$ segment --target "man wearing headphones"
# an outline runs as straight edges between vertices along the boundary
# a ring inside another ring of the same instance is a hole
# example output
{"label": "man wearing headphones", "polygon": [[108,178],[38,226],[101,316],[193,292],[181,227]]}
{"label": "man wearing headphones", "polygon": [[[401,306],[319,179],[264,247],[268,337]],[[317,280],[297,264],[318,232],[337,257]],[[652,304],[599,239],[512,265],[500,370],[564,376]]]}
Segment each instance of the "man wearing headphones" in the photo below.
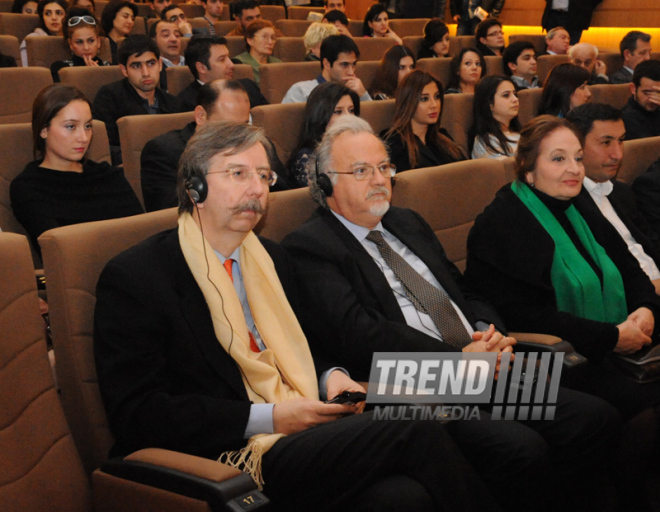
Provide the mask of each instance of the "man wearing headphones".
{"label": "man wearing headphones", "polygon": [[[363,119],[344,115],[329,127],[315,153],[317,163],[308,171],[311,194],[321,206],[308,222],[286,237],[282,244],[297,264],[303,311],[299,315],[315,357],[327,358],[346,368],[356,380],[368,380],[374,352],[510,352],[516,340],[501,333],[506,332],[497,313],[474,291],[467,288],[458,269],[449,261],[431,227],[414,211],[390,207],[394,169],[384,145]],[[558,510],[563,503],[584,511],[589,496],[583,489],[597,489],[591,480],[605,464],[603,453],[610,439],[613,408],[603,400],[561,388],[555,421],[458,421],[454,438],[478,473],[491,475],[484,480],[505,510]],[[569,486],[558,485],[553,478],[560,473]],[[488,472],[493,460],[500,461],[496,471]],[[516,460],[509,458],[515,450]]]}
{"label": "man wearing headphones", "polygon": [[226,462],[248,472],[280,510],[372,510],[387,511],[452,510],[498,510],[482,483],[451,440],[444,425],[436,421],[373,421],[370,414],[360,414],[365,404],[323,403],[345,391],[365,391],[342,370],[312,359],[308,344],[294,312],[299,308],[289,258],[275,243],[257,237],[252,231],[267,208],[269,186],[276,178],[271,169],[268,141],[261,129],[242,124],[210,122],[196,130],[180,161],[178,182],[179,210],[178,228],[156,235],[111,260],[102,273],[97,288],[94,349],[99,385],[116,445],[111,454],[122,455],[141,448],[160,447]]}

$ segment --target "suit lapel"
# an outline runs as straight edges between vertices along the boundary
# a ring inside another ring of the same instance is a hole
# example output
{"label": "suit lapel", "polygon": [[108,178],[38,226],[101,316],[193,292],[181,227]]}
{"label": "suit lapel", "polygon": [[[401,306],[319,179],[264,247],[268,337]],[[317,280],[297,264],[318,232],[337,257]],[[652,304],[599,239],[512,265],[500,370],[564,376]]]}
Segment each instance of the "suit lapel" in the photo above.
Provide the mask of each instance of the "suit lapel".
{"label": "suit lapel", "polygon": [[246,390],[238,366],[222,347],[217,339],[213,326],[209,310],[203,295],[192,274],[185,260],[179,244],[178,231],[175,229],[167,240],[167,246],[169,251],[173,280],[175,289],[181,298],[180,307],[182,315],[188,326],[196,343],[211,367],[217,373],[219,378],[229,383],[238,394],[247,398]]}

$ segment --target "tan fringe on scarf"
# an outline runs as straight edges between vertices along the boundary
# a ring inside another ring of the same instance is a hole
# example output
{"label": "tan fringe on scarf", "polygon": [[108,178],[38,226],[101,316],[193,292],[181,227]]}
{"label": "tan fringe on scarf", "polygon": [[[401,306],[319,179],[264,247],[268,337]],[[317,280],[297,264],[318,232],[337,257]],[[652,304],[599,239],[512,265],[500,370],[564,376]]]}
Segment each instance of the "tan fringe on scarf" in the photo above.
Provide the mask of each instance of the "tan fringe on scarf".
{"label": "tan fringe on scarf", "polygon": [[[179,219],[179,239],[184,257],[209,307],[216,336],[222,346],[242,369],[243,381],[250,399],[254,403],[279,403],[285,400],[300,397],[319,399],[318,388],[312,357],[304,334],[286,297],[270,257],[254,233],[250,232],[240,247],[240,265],[250,308],[257,329],[267,349],[259,353],[251,352],[248,331],[242,307],[229,276],[208,242],[205,242],[206,258],[200,229],[189,213],[183,213]],[[223,453],[219,460],[249,473],[258,485],[262,488],[261,458],[283,434],[259,434],[250,438],[246,447],[238,451]]]}

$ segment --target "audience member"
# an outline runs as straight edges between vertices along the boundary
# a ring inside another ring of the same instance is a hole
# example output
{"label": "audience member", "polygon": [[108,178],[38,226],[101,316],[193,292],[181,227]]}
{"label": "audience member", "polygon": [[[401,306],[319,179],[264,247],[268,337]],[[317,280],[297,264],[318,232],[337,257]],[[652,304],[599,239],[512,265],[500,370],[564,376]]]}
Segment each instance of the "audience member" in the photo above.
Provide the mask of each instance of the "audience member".
{"label": "audience member", "polygon": [[205,8],[205,13],[203,18],[208,24],[207,31],[208,35],[216,35],[214,24],[221,21],[221,17],[224,9],[224,5],[223,0],[201,0],[202,4]]}
{"label": "audience member", "polygon": [[45,231],[61,226],[140,214],[143,210],[131,187],[124,177],[122,170],[103,162],[97,163],[85,157],[92,138],[92,116],[89,102],[79,90],[69,86],[53,84],[40,91],[33,104],[32,117],[32,129],[35,161],[31,162],[11,183],[9,192],[13,213],[27,232],[34,248],[40,253],[37,238]]}
{"label": "audience member", "polygon": [[484,56],[488,55],[493,56],[501,56],[505,46],[504,35],[502,25],[498,20],[489,18],[479,23],[476,29],[475,36],[477,43],[476,47]]}
{"label": "audience member", "polygon": [[260,83],[260,67],[265,64],[282,62],[281,59],[272,56],[277,39],[274,27],[270,21],[259,19],[249,24],[244,31],[246,43],[248,50],[236,56],[235,60],[251,66],[254,74],[254,81],[258,86]]}
{"label": "audience member", "polygon": [[517,90],[528,89],[532,89],[541,87],[537,74],[537,64],[535,47],[530,41],[517,41],[512,43],[504,50],[503,57],[503,66],[505,74],[510,76]]}
{"label": "audience member", "polygon": [[395,45],[388,50],[381,60],[380,65],[374,77],[372,86],[369,92],[370,96],[375,100],[394,99],[398,85],[408,74],[414,70],[416,64],[413,52],[407,46]]}
{"label": "audience member", "polygon": [[551,29],[547,32],[545,40],[546,44],[546,52],[543,54],[554,55],[567,55],[570,44],[570,37],[567,31],[562,26],[558,26]]}
{"label": "audience member", "polygon": [[648,455],[648,445],[638,441],[646,438],[651,446],[658,438],[654,406],[660,402],[660,382],[640,384],[621,372],[614,363],[615,354],[631,354],[651,343],[651,337],[659,331],[656,318],[660,312],[660,297],[622,239],[608,222],[587,219],[578,207],[576,198],[581,192],[583,176],[581,134],[568,121],[552,116],[539,116],[523,127],[516,157],[517,180],[499,190],[495,199],[476,220],[468,238],[467,268],[464,275],[468,285],[477,286],[502,316],[508,328],[515,331],[548,333],[567,341],[589,361],[579,372],[562,376],[563,385],[604,399],[616,407],[627,424],[621,448],[608,454],[617,469],[616,487],[619,491],[619,502],[635,510],[651,510],[645,495],[645,459]]}
{"label": "audience member", "polygon": [[391,128],[381,134],[388,144],[391,161],[399,172],[420,168],[437,166],[465,159],[463,151],[452,139],[448,132],[440,127],[442,114],[443,90],[441,83],[435,77],[421,70],[416,70],[409,74],[398,87],[396,95],[396,109]]}
{"label": "audience member", "polygon": [[248,25],[257,20],[261,20],[261,14],[258,0],[238,0],[230,4],[233,19],[237,22],[237,27],[225,35],[228,37],[235,36],[244,37]]}
{"label": "audience member", "polygon": [[352,37],[348,27],[349,23],[348,19],[343,11],[336,10],[332,10],[325,13],[322,22],[334,25],[338,29],[339,33],[347,36]]}
{"label": "audience member", "polygon": [[570,44],[574,45],[580,42],[581,36],[583,31],[589,28],[593,11],[602,0],[546,0],[546,5],[542,16],[541,25],[547,32],[556,27],[562,27],[570,34]]}
{"label": "audience member", "polygon": [[[37,28],[31,33],[25,37],[38,36],[61,36],[63,33],[63,23],[66,13],[67,5],[65,0],[40,0],[37,7],[37,14],[39,18],[39,22]],[[28,67],[28,62],[26,40],[21,41],[20,49],[20,53],[23,67]]]}
{"label": "audience member", "polygon": [[108,135],[113,163],[118,166],[122,161],[117,120],[122,117],[134,115],[175,113],[181,111],[178,99],[159,88],[161,65],[159,49],[155,42],[146,35],[130,35],[123,41],[118,51],[119,67],[125,78],[100,88],[95,98],[93,108],[94,118],[104,122]]}
{"label": "audience member", "polygon": [[306,31],[304,37],[304,43],[306,51],[305,61],[320,61],[320,49],[322,41],[328,36],[340,34],[338,30],[334,25],[327,23],[313,22]]}
{"label": "audience member", "polygon": [[660,136],[660,62],[655,60],[649,60],[640,63],[636,66],[632,81],[629,86],[632,95],[622,110],[623,118],[626,130],[626,140],[632,140],[647,137]]}
{"label": "audience member", "polygon": [[540,106],[539,107],[539,115],[546,114],[565,117],[568,112],[574,108],[590,101],[592,94],[588,84],[589,76],[589,72],[582,67],[569,63],[563,63],[556,66],[552,69],[545,82]]}
{"label": "audience member", "polygon": [[316,86],[327,81],[334,81],[342,84],[357,93],[361,101],[368,101],[372,99],[359,78],[354,74],[360,53],[355,41],[350,37],[341,35],[330,36],[323,40],[320,51],[321,61],[321,72],[318,77],[312,80],[303,81],[293,84],[284,97],[282,103],[306,102],[309,95]]}
{"label": "audience member", "polygon": [[[471,35],[475,33],[475,28],[483,18],[478,15],[476,11],[480,9],[481,15],[487,14],[493,18],[497,18],[501,12],[506,0],[451,0],[450,5],[450,11],[453,21],[457,23],[457,30],[456,35]],[[444,17],[444,10],[440,10],[439,17]]]}
{"label": "audience member", "polygon": [[148,17],[151,18],[156,18],[160,19],[163,10],[168,6],[172,5],[172,0],[146,0],[151,9],[150,13]]}
{"label": "audience member", "polygon": [[425,58],[444,57],[449,57],[450,38],[449,30],[446,24],[441,19],[432,19],[424,26],[424,38],[417,59]]}
{"label": "audience member", "polygon": [[473,93],[476,85],[482,77],[486,75],[487,69],[485,60],[480,51],[473,48],[462,48],[458,54],[453,57],[450,63],[450,73],[451,75],[446,94],[463,93]]}
{"label": "audience member", "polygon": [[101,25],[110,45],[112,59],[111,61],[113,65],[119,64],[117,53],[119,43],[130,34],[134,26],[136,18],[138,14],[138,10],[135,4],[129,1],[111,1],[104,9],[101,18]]}
{"label": "audience member", "polygon": [[576,200],[576,205],[588,224],[609,222],[626,244],[630,252],[653,283],[657,293],[660,289],[660,271],[657,266],[660,262],[660,238],[652,232],[635,204],[635,196],[630,186],[615,179],[620,168],[623,158],[623,141],[625,137],[625,128],[620,111],[609,105],[601,103],[589,103],[576,108],[567,114],[567,118],[578,130],[584,138],[582,163],[586,172],[581,193]]}
{"label": "audience member", "polygon": [[630,83],[632,80],[634,70],[638,64],[651,58],[651,53],[652,47],[650,41],[652,36],[640,31],[634,30],[627,33],[620,43],[620,50],[624,63],[623,67],[619,70],[613,73],[610,77],[609,83],[615,84]]}
{"label": "audience member", "polygon": [[[321,359],[335,361],[357,378],[368,380],[374,352],[434,352],[440,355],[452,352],[510,352],[516,340],[495,330],[502,324],[497,314],[474,290],[466,287],[459,271],[448,259],[433,230],[415,211],[390,207],[394,171],[385,148],[364,120],[346,116],[329,128],[316,152],[317,161],[310,168],[310,190],[320,206],[310,220],[284,239],[283,245],[296,262],[303,309],[302,324],[308,335],[313,354]],[[585,491],[609,454],[596,454],[582,442],[606,448],[608,422],[603,423],[603,414],[611,418],[614,409],[595,397],[561,389],[561,417],[549,422],[487,421],[488,413],[484,411],[481,421],[455,422],[456,440],[497,498],[500,506],[506,511],[543,510],[560,510],[562,501],[582,511],[587,502]],[[594,424],[599,432],[594,439],[591,429]],[[483,472],[496,464],[498,470]],[[444,299],[447,310],[438,305]],[[563,483],[554,478],[554,470]],[[583,478],[583,485],[574,485]]]}
{"label": "audience member", "polygon": [[[141,156],[141,183],[145,207],[148,212],[177,206],[178,202],[176,191],[177,172],[179,161],[188,142],[198,127],[204,126],[207,122],[222,121],[248,124],[250,113],[250,106],[247,93],[240,82],[231,80],[216,80],[202,86],[197,99],[198,103],[194,111],[194,120],[181,130],[174,130],[156,137],[145,144]],[[274,155],[273,160],[273,169],[279,177],[283,176],[284,167]],[[287,187],[285,181],[278,179],[274,190],[280,190]]]}
{"label": "audience member", "polygon": [[605,84],[609,83],[609,79],[607,75],[607,68],[604,62],[598,59],[598,50],[596,46],[588,43],[578,43],[569,49],[568,54],[572,63],[585,69],[589,72],[590,77],[587,85]]}
{"label": "audience member", "polygon": [[[194,36],[189,42],[185,52],[186,63],[195,79],[192,83],[183,90],[178,96],[184,111],[193,111],[197,104],[197,95],[203,84],[219,79],[232,80],[234,71],[234,65],[230,58],[225,37],[214,36],[208,37]],[[268,103],[256,84],[253,80],[245,78],[238,80],[247,91],[250,101],[251,108]]]}
{"label": "audience member", "polygon": [[397,44],[402,45],[402,40],[389,26],[389,22],[387,10],[382,4],[376,3],[370,7],[365,16],[363,24],[363,33],[364,37],[370,37],[381,38],[385,37],[392,38]]}
{"label": "audience member", "polygon": [[161,20],[175,24],[179,31],[182,37],[190,38],[194,35],[209,35],[207,28],[192,28],[192,26],[188,20],[183,10],[177,4],[172,4],[161,11]]}
{"label": "audience member", "polygon": [[324,3],[324,8],[326,13],[333,10],[337,10],[343,12],[345,11],[345,1],[343,0],[324,0],[323,5]]}
{"label": "audience member", "polygon": [[11,11],[12,13],[21,14],[37,14],[38,2],[35,0],[14,0]]}
{"label": "audience member", "polygon": [[181,51],[181,39],[182,35],[178,27],[173,23],[168,21],[158,20],[152,24],[149,31],[149,35],[156,43],[160,52],[160,56],[164,69],[173,66],[185,66],[185,57],[180,55]]}
{"label": "audience member", "polygon": [[72,54],[71,59],[63,61],[57,61],[52,64],[50,70],[55,83],[60,82],[59,70],[66,67],[81,66],[106,66],[110,64],[97,57],[101,47],[100,27],[97,21],[90,11],[80,8],[73,8],[67,12],[63,23],[64,27],[63,37],[65,42],[71,50]]}
{"label": "audience member", "polygon": [[328,127],[343,115],[360,115],[360,100],[356,93],[338,82],[325,82],[316,87],[310,95],[305,107],[304,117],[296,147],[292,152],[289,161],[286,165],[290,184],[295,188],[308,186],[308,179],[306,168],[309,160]]}
{"label": "audience member", "polygon": [[95,0],[69,0],[67,11],[69,11],[74,8],[86,9],[96,17],[95,10]]}
{"label": "audience member", "polygon": [[[256,237],[252,231],[268,206],[268,186],[277,178],[270,169],[266,139],[260,128],[232,123],[208,123],[191,138],[181,160],[178,187],[180,202],[179,228],[158,234],[110,261],[99,278],[94,325],[94,352],[100,390],[116,444],[111,453],[119,455],[154,446],[226,462],[249,473],[279,510],[303,510],[310,506],[321,512],[353,508],[360,503],[387,512],[452,509],[475,511],[490,508],[492,498],[448,435],[443,424],[437,421],[373,421],[371,413],[359,414],[365,405],[323,404],[345,390],[365,390],[345,373],[324,363],[316,367],[297,317],[296,280],[286,254],[274,243]],[[594,425],[596,438],[605,425]]]}
{"label": "audience member", "polygon": [[515,86],[511,79],[502,75],[485,76],[476,86],[473,105],[473,125],[469,136],[471,158],[502,158],[515,155],[520,135],[521,126],[518,119],[519,103]]}

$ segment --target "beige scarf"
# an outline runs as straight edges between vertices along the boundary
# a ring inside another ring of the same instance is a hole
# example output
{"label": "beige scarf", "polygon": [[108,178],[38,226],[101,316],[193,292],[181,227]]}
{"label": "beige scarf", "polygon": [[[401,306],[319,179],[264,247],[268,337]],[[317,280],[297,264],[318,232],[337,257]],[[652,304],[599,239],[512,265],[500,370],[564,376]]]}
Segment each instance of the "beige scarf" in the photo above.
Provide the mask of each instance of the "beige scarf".
{"label": "beige scarf", "polygon": [[[251,351],[248,330],[242,306],[229,276],[208,242],[203,242],[202,232],[190,214],[184,212],[178,220],[180,245],[185,259],[203,294],[210,311],[216,336],[222,346],[240,367],[248,396],[253,403],[277,403],[300,396],[318,400],[319,396],[314,365],[306,338],[286,297],[271,258],[254,233],[250,232],[240,246],[240,266],[251,312],[257,329],[267,349],[257,353]],[[261,458],[283,434],[258,434],[249,439],[247,446],[239,451],[223,453],[219,460],[249,473],[261,489],[263,482],[261,471]]]}

